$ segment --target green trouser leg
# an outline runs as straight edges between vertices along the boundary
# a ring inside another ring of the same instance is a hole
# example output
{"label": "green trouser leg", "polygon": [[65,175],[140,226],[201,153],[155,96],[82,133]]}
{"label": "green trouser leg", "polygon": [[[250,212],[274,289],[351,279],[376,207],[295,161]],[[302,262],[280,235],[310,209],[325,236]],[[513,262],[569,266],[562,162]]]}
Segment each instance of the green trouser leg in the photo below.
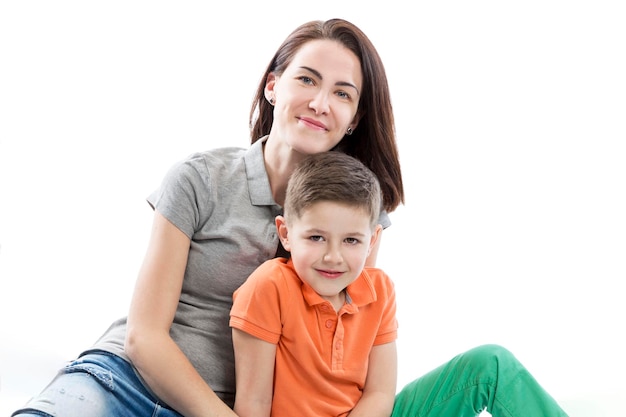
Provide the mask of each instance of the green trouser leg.
{"label": "green trouser leg", "polygon": [[486,410],[494,417],[568,417],[550,395],[539,385],[535,379],[509,351],[497,345],[483,345],[457,356],[450,361],[420,378],[408,384],[396,397],[392,417],[474,417]]}

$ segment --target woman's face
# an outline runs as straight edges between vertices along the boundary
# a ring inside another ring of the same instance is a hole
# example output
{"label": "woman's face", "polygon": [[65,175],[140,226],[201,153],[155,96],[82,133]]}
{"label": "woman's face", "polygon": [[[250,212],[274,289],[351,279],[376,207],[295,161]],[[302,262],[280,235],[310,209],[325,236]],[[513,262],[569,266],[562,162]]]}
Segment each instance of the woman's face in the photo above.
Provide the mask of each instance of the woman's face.
{"label": "woman's face", "polygon": [[330,150],[340,142],[349,127],[354,129],[358,121],[356,116],[362,87],[362,72],[359,60],[355,54],[336,41],[326,40],[316,40],[305,43],[295,55],[292,61],[281,75],[270,74],[266,87],[266,94],[275,100],[274,119],[271,134],[283,141],[295,151],[304,154],[312,154]]}

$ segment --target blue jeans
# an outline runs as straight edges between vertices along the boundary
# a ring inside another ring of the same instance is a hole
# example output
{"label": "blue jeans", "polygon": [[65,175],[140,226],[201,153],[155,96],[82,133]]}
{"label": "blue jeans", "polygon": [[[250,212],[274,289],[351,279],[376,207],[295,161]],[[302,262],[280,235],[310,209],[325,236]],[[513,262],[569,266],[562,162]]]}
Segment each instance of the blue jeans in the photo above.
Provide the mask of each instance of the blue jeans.
{"label": "blue jeans", "polygon": [[129,417],[133,416],[160,417],[182,417],[181,415],[160,402],[143,385],[128,362],[117,356],[106,352],[96,351],[82,356],[64,368],[40,394],[32,399],[21,409],[14,412],[11,416],[80,417]]}

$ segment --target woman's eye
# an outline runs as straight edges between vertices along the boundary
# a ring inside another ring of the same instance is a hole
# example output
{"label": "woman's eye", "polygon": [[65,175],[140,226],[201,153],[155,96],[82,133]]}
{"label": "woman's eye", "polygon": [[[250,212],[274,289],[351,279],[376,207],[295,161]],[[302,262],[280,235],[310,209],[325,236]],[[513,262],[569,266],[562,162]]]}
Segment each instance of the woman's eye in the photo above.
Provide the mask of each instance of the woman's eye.
{"label": "woman's eye", "polygon": [[352,97],[349,94],[344,91],[338,91],[337,94],[340,98],[346,99],[350,99]]}
{"label": "woman's eye", "polygon": [[309,85],[314,83],[313,79],[307,76],[300,76],[299,79],[301,81],[305,84],[309,84]]}

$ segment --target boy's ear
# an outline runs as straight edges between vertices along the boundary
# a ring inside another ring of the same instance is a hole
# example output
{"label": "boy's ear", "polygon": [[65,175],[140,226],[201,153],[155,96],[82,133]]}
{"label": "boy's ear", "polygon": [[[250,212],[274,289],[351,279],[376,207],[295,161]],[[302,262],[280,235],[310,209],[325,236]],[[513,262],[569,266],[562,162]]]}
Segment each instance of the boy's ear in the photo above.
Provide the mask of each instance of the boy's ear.
{"label": "boy's ear", "polygon": [[378,240],[381,234],[383,229],[382,225],[378,224],[372,234],[368,251],[368,255],[369,255],[374,247],[375,247]]}
{"label": "boy's ear", "polygon": [[276,228],[278,233],[279,238],[284,249],[290,252],[290,246],[288,236],[288,229],[286,221],[284,217],[278,214],[275,219]]}

